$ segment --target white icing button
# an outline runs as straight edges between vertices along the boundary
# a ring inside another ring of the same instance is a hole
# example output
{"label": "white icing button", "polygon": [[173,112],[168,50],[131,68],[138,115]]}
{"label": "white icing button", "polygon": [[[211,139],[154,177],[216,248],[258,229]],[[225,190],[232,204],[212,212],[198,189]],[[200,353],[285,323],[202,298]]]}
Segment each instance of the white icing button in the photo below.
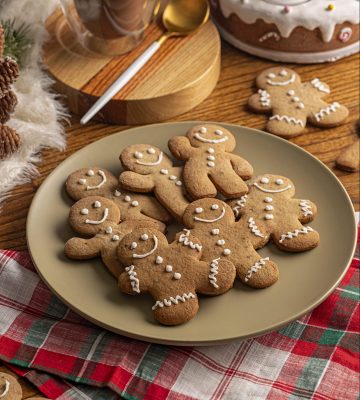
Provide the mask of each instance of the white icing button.
{"label": "white icing button", "polygon": [[290,96],[292,96],[296,93],[295,92],[294,90],[290,90],[286,93]]}
{"label": "white icing button", "polygon": [[155,152],[155,149],[150,147],[150,148],[147,149],[147,153],[151,154],[155,154],[156,150]]}
{"label": "white icing button", "polygon": [[224,245],[225,244],[225,240],[223,239],[219,239],[221,240],[218,240],[216,244],[220,246]]}
{"label": "white icing button", "polygon": [[101,203],[99,201],[95,201],[93,205],[95,209],[96,208],[100,208],[101,207]]}
{"label": "white icing button", "polygon": [[84,178],[80,179],[79,178],[78,183],[82,185],[86,183],[86,179],[82,179]]}
{"label": "white icing button", "polygon": [[212,210],[217,210],[219,207],[219,205],[217,204],[213,204],[211,207]]}
{"label": "white icing button", "polygon": [[264,209],[266,211],[270,211],[274,209],[275,208],[271,205],[266,205]]}
{"label": "white icing button", "polygon": [[94,171],[90,169],[90,170],[87,171],[87,176],[94,176]]}
{"label": "white icing button", "polygon": [[223,252],[224,255],[230,255],[231,254],[231,250],[229,249],[224,249]]}
{"label": "white icing button", "polygon": [[220,230],[216,228],[214,229],[212,229],[211,232],[212,235],[218,235],[220,232]]}
{"label": "white icing button", "polygon": [[265,197],[264,201],[267,203],[271,203],[273,199],[270,197]]}
{"label": "white icing button", "polygon": [[134,156],[136,159],[140,159],[143,158],[143,154],[140,152],[136,151],[134,154]]}
{"label": "white icing button", "polygon": [[120,239],[121,238],[117,235],[113,235],[112,240],[115,241],[119,241]]}
{"label": "white icing button", "polygon": [[285,182],[281,179],[276,179],[276,181],[275,181],[277,185],[281,185]]}
{"label": "white icing button", "polygon": [[157,264],[161,264],[163,262],[163,258],[161,256],[157,256],[155,262]]}
{"label": "white icing button", "polygon": [[107,227],[105,231],[107,235],[108,234],[111,234],[112,232],[112,227],[108,226],[110,227]]}
{"label": "white icing button", "polygon": [[89,211],[87,208],[83,208],[81,211],[81,214],[84,215],[88,215]]}
{"label": "white icing button", "polygon": [[304,103],[299,103],[298,105],[297,103],[297,108],[300,109],[304,109],[305,106]]}
{"label": "white icing button", "polygon": [[147,234],[142,234],[141,236],[141,240],[145,241],[149,239],[147,238],[149,238]]}
{"label": "white icing button", "polygon": [[161,174],[166,175],[168,174],[168,170],[166,169],[161,169],[160,172]]}
{"label": "white icing button", "polygon": [[285,70],[282,70],[282,72],[281,70],[279,74],[282,76],[287,76],[288,74],[289,73]]}
{"label": "white icing button", "polygon": [[201,133],[207,133],[207,128],[205,127],[201,127],[200,130]]}
{"label": "white icing button", "polygon": [[217,129],[216,131],[215,129],[215,134],[220,136],[223,135],[223,131],[219,129]]}
{"label": "white icing button", "polygon": [[178,186],[182,186],[182,182],[181,181],[177,181],[175,184]]}
{"label": "white icing button", "polygon": [[135,200],[135,202],[134,200],[131,204],[131,206],[135,207],[139,205],[139,202]]}
{"label": "white icing button", "polygon": [[269,78],[274,78],[277,76],[273,73],[271,73],[266,76]]}
{"label": "white icing button", "polygon": [[209,154],[212,154],[216,151],[212,148],[208,148],[207,151]]}
{"label": "white icing button", "polygon": [[208,161],[210,162],[207,162],[207,166],[210,167],[214,167],[215,165],[216,164],[212,161]]}
{"label": "white icing button", "polygon": [[130,246],[130,249],[136,249],[138,245],[137,242],[132,242]]}
{"label": "white icing button", "polygon": [[169,178],[171,180],[175,180],[178,178],[176,176],[172,175],[170,175]]}
{"label": "white icing button", "polygon": [[211,155],[207,157],[207,160],[212,161],[216,160],[215,159],[215,157]]}
{"label": "white icing button", "polygon": [[195,213],[199,214],[203,212],[203,208],[199,207],[195,209]]}
{"label": "white icing button", "polygon": [[173,269],[174,268],[170,265],[166,265],[165,269],[167,273],[168,272],[171,272]]}
{"label": "white icing button", "polygon": [[269,179],[266,177],[262,177],[260,181],[260,182],[265,184],[268,183],[269,183]]}
{"label": "white icing button", "polygon": [[293,97],[291,101],[294,102],[299,102],[300,100],[300,98],[295,96],[296,97]]}
{"label": "white icing button", "polygon": [[265,217],[266,220],[270,220],[274,218],[273,214],[266,214]]}
{"label": "white icing button", "polygon": [[117,198],[118,197],[121,195],[121,192],[117,190],[115,190],[114,194]]}
{"label": "white icing button", "polygon": [[173,277],[175,278],[173,279],[179,280],[181,278],[181,274],[177,272],[175,273],[174,273]]}
{"label": "white icing button", "polygon": [[126,202],[130,202],[131,201],[131,197],[127,195],[124,197],[124,199]]}

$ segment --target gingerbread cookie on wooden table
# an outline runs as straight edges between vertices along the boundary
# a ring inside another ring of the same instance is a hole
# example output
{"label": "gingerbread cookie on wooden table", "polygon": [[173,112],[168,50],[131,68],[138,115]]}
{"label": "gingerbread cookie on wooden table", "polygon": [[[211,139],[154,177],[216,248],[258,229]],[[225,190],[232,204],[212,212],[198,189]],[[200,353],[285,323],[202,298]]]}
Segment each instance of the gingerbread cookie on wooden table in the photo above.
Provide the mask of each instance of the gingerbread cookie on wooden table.
{"label": "gingerbread cookie on wooden table", "polygon": [[109,171],[103,168],[95,167],[78,169],[69,176],[66,181],[66,190],[69,196],[76,201],[89,196],[100,196],[105,197],[115,202],[120,210],[122,220],[139,220],[160,221],[166,224],[171,221],[171,216],[164,208],[154,197],[130,192],[121,187],[118,179]]}
{"label": "gingerbread cookie on wooden table", "polygon": [[278,280],[279,272],[276,264],[267,257],[263,258],[257,253],[255,249],[264,246],[268,239],[266,236],[254,235],[249,231],[247,226],[243,220],[235,223],[235,218],[231,208],[225,203],[218,199],[199,199],[190,204],[185,211],[183,218],[183,222],[186,227],[190,229],[192,234],[199,238],[203,247],[202,259],[211,265],[213,274],[212,279],[212,283],[216,288],[217,282],[217,273],[221,270],[219,263],[222,260],[229,260],[236,266],[237,274],[243,283],[254,288],[264,288],[272,285]]}
{"label": "gingerbread cookie on wooden table", "polygon": [[69,221],[71,226],[76,232],[89,237],[85,239],[76,237],[69,239],[65,245],[65,253],[69,258],[76,259],[88,259],[100,256],[106,266],[112,274],[116,277],[124,270],[117,257],[116,249],[121,239],[137,227],[142,226],[160,229],[165,229],[164,225],[158,221],[138,220],[128,220],[120,223],[121,214],[119,209],[115,203],[111,200],[100,196],[90,196],[82,199],[77,202],[71,207],[69,215]]}
{"label": "gingerbread cookie on wooden table", "polygon": [[120,156],[121,163],[126,170],[121,174],[119,179],[122,186],[129,190],[139,192],[153,192],[160,203],[175,217],[180,221],[186,207],[189,203],[186,197],[185,190],[182,180],[183,167],[174,167],[172,162],[168,155],[158,148],[147,144],[136,144],[127,147],[122,152]]}
{"label": "gingerbread cookie on wooden table", "polygon": [[250,187],[248,194],[243,196],[238,200],[232,200],[228,203],[233,209],[236,216],[240,217],[240,220],[248,224],[249,231],[252,231],[253,235],[265,238],[271,238],[279,249],[291,252],[299,252],[309,250],[315,247],[319,244],[319,234],[312,227],[302,225],[311,221],[315,218],[317,212],[317,208],[315,204],[309,200],[292,198],[295,194],[295,186],[291,180],[282,176],[268,174],[264,174],[255,178],[248,183]]}
{"label": "gingerbread cookie on wooden table", "polygon": [[199,306],[197,294],[218,295],[224,293],[232,287],[235,276],[235,269],[233,264],[226,260],[218,260],[217,286],[212,285],[212,277],[213,273],[209,264],[200,260],[202,252],[202,246],[197,238],[186,232],[177,234],[175,240],[170,244],[162,233],[154,229],[146,228],[139,228],[124,237],[117,248],[119,260],[126,266],[125,271],[119,276],[119,286],[122,291],[129,294],[136,294],[147,292],[156,300],[153,309],[155,319],[164,325],[175,325],[183,323],[193,318],[197,313]]}
{"label": "gingerbread cookie on wooden table", "polygon": [[20,400],[23,398],[22,394],[22,390],[21,386],[16,378],[11,375],[6,373],[0,372],[0,398],[3,400]]}
{"label": "gingerbread cookie on wooden table", "polygon": [[248,102],[250,109],[256,112],[265,113],[273,113],[266,126],[266,131],[285,138],[290,138],[299,135],[304,131],[307,121],[316,126],[327,128],[337,126],[343,123],[349,114],[348,109],[337,102],[327,103],[322,98],[331,93],[328,85],[316,78],[306,83],[302,83],[300,76],[293,70],[280,66],[267,69],[260,74],[256,79],[256,84],[259,89],[257,93],[251,96]]}
{"label": "gingerbread cookie on wooden table", "polygon": [[208,124],[204,124],[195,126],[187,131],[186,136],[176,136],[170,139],[168,144],[171,152],[177,158],[185,161],[183,176],[184,183],[189,194],[194,199],[210,197],[215,197],[218,191],[225,196],[230,198],[237,197],[246,193],[248,189],[243,179],[248,179],[252,176],[253,170],[252,166],[243,158],[235,154],[231,153],[234,149],[236,145],[234,136],[226,129],[220,126]]}

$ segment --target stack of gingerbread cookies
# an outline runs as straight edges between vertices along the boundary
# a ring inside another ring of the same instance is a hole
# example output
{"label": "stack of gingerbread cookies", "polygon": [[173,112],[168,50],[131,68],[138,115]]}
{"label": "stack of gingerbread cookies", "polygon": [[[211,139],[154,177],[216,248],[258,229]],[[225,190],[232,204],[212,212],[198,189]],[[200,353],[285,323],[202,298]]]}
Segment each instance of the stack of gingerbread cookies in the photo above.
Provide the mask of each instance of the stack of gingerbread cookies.
{"label": "stack of gingerbread cookies", "polygon": [[[310,250],[319,244],[319,235],[312,227],[303,225],[313,220],[317,212],[316,205],[309,200],[295,198],[295,185],[286,177],[269,174],[253,177],[253,168],[245,159],[233,153],[236,143],[233,134],[221,126],[206,124],[192,127],[184,136],[175,136],[169,140],[169,149],[175,158],[184,162],[184,166],[174,166],[170,157],[160,149],[149,144],[134,144],[124,149],[119,156],[124,169],[119,178],[101,167],[90,167],[78,170],[71,174],[66,181],[67,194],[76,202],[71,208],[69,218],[70,224],[75,231],[83,236],[71,238],[65,245],[65,254],[72,259],[87,259],[100,256],[106,266],[118,281],[121,292],[134,295],[147,292],[156,300],[152,307],[155,319],[166,326],[184,323],[195,316],[199,307],[197,293],[213,296],[223,294],[232,287],[236,276],[246,285],[256,289],[270,287],[280,278],[277,265],[267,257],[263,258],[256,251],[272,240],[279,249],[289,252],[298,252]],[[182,224],[184,229],[177,234],[173,242],[169,243],[164,233],[173,219]]]}

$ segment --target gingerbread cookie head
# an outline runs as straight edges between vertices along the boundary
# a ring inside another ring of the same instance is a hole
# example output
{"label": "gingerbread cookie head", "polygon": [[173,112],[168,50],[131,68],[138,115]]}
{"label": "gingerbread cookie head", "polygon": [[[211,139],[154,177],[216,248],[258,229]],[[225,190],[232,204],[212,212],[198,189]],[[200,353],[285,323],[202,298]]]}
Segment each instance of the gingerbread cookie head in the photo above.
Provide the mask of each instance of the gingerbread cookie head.
{"label": "gingerbread cookie head", "polygon": [[258,190],[262,195],[267,194],[272,197],[279,198],[290,198],[294,196],[295,192],[295,187],[292,181],[288,178],[282,176],[269,174],[264,174],[256,177],[248,182],[249,186],[252,186]]}
{"label": "gingerbread cookie head", "polygon": [[299,75],[295,71],[279,66],[280,67],[275,67],[264,70],[256,79],[256,83],[259,89],[263,89],[265,90],[270,87],[287,88],[293,85],[301,84],[301,79]]}
{"label": "gingerbread cookie head", "polygon": [[232,209],[227,204],[220,200],[215,198],[208,198],[206,199],[200,199],[191,203],[186,209],[183,218],[183,222],[186,227],[193,229],[193,228],[202,226],[206,229],[209,224],[215,224],[220,228],[226,227],[235,221],[234,215]]}
{"label": "gingerbread cookie head", "polygon": [[75,200],[90,196],[98,196],[103,195],[106,189],[114,190],[118,185],[118,180],[107,170],[97,167],[93,167],[89,168],[82,168],[70,174],[66,181],[66,190],[70,197]]}
{"label": "gingerbread cookie head", "polygon": [[121,162],[125,169],[144,175],[151,174],[160,170],[172,167],[172,162],[168,156],[160,149],[154,146],[147,144],[137,144],[126,147],[122,152],[120,156]]}
{"label": "gingerbread cookie head", "polygon": [[216,125],[206,124],[206,126],[202,125],[198,125],[193,127],[188,130],[186,135],[189,140],[191,145],[196,148],[209,148],[209,146],[214,147],[218,150],[230,152],[234,150],[236,143],[234,136],[226,129],[222,127]]}
{"label": "gingerbread cookie head", "polygon": [[120,220],[120,210],[114,202],[106,198],[98,196],[89,196],[78,201],[71,207],[69,215],[69,221],[72,228],[79,233],[88,236],[96,235],[101,229],[106,228],[110,223],[118,224]]}
{"label": "gingerbread cookie head", "polygon": [[3,400],[20,400],[23,398],[22,394],[22,390],[21,386],[16,378],[6,373],[0,372],[0,398]]}

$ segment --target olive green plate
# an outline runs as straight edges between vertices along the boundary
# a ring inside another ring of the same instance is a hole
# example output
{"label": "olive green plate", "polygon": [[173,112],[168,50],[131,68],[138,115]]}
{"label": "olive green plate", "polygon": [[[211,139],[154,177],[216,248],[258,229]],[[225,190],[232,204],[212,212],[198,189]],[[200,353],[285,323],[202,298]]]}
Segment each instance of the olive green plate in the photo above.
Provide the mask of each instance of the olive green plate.
{"label": "olive green plate", "polygon": [[76,169],[89,166],[103,166],[118,175],[121,169],[118,158],[123,148],[133,143],[150,143],[167,151],[167,141],[171,136],[184,134],[195,122],[183,122],[144,126],[114,134],[89,145],[75,153],[56,168],[40,187],[32,203],[27,222],[27,238],[31,255],[39,273],[51,290],[71,308],[96,324],[123,335],[152,342],[181,345],[197,345],[220,344],[231,340],[249,338],[277,329],[306,313],[322,302],[337,286],[345,273],[353,254],[356,238],[356,226],[352,204],[344,188],[332,172],[312,155],[285,140],[263,132],[235,125],[220,124],[229,129],[236,135],[237,143],[236,153],[245,157],[254,166],[255,174],[268,173],[281,174],[289,177],[296,184],[296,198],[309,198],[318,205],[318,215],[311,226],[320,232],[321,244],[315,249],[304,253],[292,254],[281,252],[271,245],[259,251],[262,256],[270,256],[280,267],[280,280],[269,289],[259,290],[248,289],[237,282],[234,288],[224,295],[210,298],[200,297],[200,311],[193,320],[180,326],[172,327],[161,326],[153,319],[151,307],[155,301],[147,295],[131,296],[122,294],[118,289],[115,281],[103,266],[100,260],[73,261],[66,258],[63,252],[64,244],[73,234],[67,222],[69,208],[72,203],[64,191],[64,183],[67,176]]}

